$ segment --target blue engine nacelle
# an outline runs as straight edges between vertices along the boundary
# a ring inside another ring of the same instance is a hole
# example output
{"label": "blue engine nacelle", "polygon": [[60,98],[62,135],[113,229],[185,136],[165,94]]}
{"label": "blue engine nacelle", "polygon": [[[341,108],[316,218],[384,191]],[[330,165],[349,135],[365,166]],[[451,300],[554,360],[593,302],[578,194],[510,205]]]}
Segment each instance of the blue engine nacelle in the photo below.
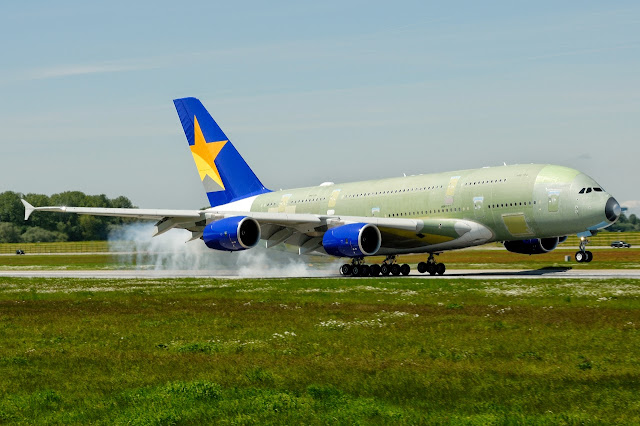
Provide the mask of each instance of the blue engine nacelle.
{"label": "blue engine nacelle", "polygon": [[[560,240],[557,236],[551,238],[533,239],[517,241],[508,241],[504,242],[504,246],[508,251],[523,254],[540,254],[550,252],[556,248]],[[566,237],[564,237],[565,241]]]}
{"label": "blue engine nacelle", "polygon": [[211,223],[206,226],[203,232],[203,239],[207,247],[215,250],[232,251],[238,251],[248,249],[256,246],[260,239],[261,235],[260,227],[258,223],[255,219],[244,216],[237,216],[222,219]]}
{"label": "blue engine nacelle", "polygon": [[374,255],[380,249],[381,243],[381,233],[375,225],[363,223],[355,223],[340,226],[327,230],[323,237],[323,247],[328,254],[338,257],[357,257]]}

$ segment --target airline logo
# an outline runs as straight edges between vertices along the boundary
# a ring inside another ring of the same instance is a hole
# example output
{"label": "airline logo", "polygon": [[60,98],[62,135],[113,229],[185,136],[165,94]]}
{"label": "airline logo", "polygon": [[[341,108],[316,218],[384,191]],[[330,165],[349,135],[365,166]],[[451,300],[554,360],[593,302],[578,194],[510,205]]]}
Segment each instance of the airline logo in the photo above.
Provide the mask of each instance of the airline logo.
{"label": "airline logo", "polygon": [[228,141],[229,140],[215,141],[207,142],[203,134],[196,117],[194,115],[194,144],[190,146],[193,157],[201,179],[207,192],[225,191],[225,187],[215,162],[216,159]]}

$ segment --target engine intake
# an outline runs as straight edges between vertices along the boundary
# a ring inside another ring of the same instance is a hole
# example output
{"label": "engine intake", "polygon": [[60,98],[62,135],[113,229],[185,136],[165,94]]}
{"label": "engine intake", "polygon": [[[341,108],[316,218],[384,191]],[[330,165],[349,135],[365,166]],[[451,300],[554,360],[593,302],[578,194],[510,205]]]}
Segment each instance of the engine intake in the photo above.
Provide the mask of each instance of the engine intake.
{"label": "engine intake", "polygon": [[552,238],[534,239],[515,241],[508,241],[504,242],[504,247],[511,252],[523,254],[540,254],[550,252],[556,248],[560,240],[557,236]]}
{"label": "engine intake", "polygon": [[323,247],[328,254],[338,257],[357,257],[374,255],[380,249],[381,243],[381,235],[379,230],[375,225],[363,223],[355,223],[341,226],[327,230],[323,237]]}
{"label": "engine intake", "polygon": [[244,216],[236,216],[222,219],[211,223],[206,226],[203,232],[203,239],[207,247],[215,250],[230,251],[238,251],[248,249],[257,245],[261,236],[261,231],[258,222],[252,218]]}

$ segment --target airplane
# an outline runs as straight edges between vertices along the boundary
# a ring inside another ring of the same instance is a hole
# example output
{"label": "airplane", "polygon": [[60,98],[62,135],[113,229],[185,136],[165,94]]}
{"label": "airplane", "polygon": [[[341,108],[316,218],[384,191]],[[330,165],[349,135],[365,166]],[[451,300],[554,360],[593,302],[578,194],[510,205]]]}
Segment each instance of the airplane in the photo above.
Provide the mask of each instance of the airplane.
{"label": "airplane", "polygon": [[[572,168],[545,164],[511,165],[347,183],[324,182],[318,186],[276,191],[271,191],[264,186],[199,100],[195,98],[174,99],[175,106],[211,207],[203,210],[165,210],[126,208],[121,209],[60,206],[35,207],[23,200],[26,221],[34,211],[59,212],[156,220],[154,237],[175,228],[188,230],[193,234],[188,241],[201,239],[209,249],[232,252],[251,249],[264,239],[267,249],[283,244],[296,247],[299,254],[323,254],[347,259],[338,272],[346,276],[409,275],[410,265],[398,263],[398,256],[409,254],[424,254],[426,259],[417,264],[418,272],[442,276],[447,268],[433,257],[444,252],[499,241],[508,251],[525,254],[538,254],[552,251],[571,234],[577,234],[581,241],[574,258],[579,262],[590,262],[594,255],[586,249],[589,237],[617,221],[621,213],[621,205],[592,178]],[[366,257],[385,256],[381,264],[366,264]]]}

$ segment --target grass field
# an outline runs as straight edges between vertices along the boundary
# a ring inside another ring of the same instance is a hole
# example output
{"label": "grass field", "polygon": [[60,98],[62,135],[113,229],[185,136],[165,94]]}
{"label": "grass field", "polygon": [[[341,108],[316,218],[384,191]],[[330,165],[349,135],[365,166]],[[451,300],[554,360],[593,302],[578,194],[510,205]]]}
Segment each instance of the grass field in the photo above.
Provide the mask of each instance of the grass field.
{"label": "grass field", "polygon": [[640,423],[640,283],[636,280],[505,280],[501,281],[394,279],[182,279],[116,280],[0,278],[0,423],[89,423],[114,424],[282,423],[331,424],[378,423],[533,424]]}
{"label": "grass field", "polygon": [[[634,269],[640,268],[640,248],[630,249],[594,249],[594,262],[578,264],[573,258],[574,251],[558,249],[546,254],[530,256],[507,252],[503,249],[471,249],[446,252],[436,258],[440,262],[444,262],[449,270],[454,269],[538,269],[548,267],[569,267],[577,269],[615,269],[619,268]],[[104,253],[97,254],[0,256],[0,270],[76,269],[80,270],[103,269],[154,269],[156,262],[154,255],[123,255]],[[291,259],[314,264],[333,261],[333,259],[316,257],[312,258],[299,257],[295,254],[291,254]],[[417,263],[426,259],[425,255],[399,256],[398,261],[413,264],[413,272]],[[219,267],[216,258],[220,253],[205,252],[204,256],[211,256],[210,262],[203,262],[205,266],[213,272]],[[369,262],[381,262],[383,257],[372,257]],[[571,257],[570,263],[563,260],[567,254]]]}

